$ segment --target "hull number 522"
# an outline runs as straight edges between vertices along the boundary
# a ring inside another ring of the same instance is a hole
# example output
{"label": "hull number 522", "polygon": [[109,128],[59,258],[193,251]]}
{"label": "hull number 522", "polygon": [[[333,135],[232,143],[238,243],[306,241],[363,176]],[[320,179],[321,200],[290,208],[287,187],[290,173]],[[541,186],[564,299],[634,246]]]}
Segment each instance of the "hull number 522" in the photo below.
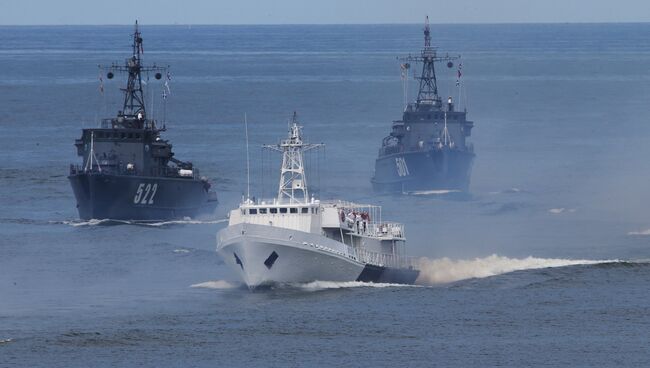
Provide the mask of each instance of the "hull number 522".
{"label": "hull number 522", "polygon": [[146,183],[140,183],[138,187],[135,195],[133,201],[134,204],[148,204],[150,205],[154,203],[154,198],[156,194],[157,188],[158,187],[157,183],[152,184],[150,183],[144,184]]}

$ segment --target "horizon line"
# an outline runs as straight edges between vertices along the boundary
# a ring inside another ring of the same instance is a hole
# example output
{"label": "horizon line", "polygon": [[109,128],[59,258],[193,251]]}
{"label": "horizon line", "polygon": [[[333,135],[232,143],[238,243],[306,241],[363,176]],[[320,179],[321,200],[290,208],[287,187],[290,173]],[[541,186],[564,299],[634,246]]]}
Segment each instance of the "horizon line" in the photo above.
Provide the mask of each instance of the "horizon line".
{"label": "horizon line", "polygon": [[[393,22],[391,23],[154,23],[150,24],[144,23],[139,23],[140,26],[243,26],[361,26],[384,25],[421,25],[423,22]],[[650,23],[650,20],[646,21],[548,21],[530,22],[524,21],[494,22],[440,22],[432,23],[431,26],[440,25],[557,25],[561,24],[572,25],[605,24],[645,24]],[[0,27],[65,27],[88,26],[133,26],[134,23],[104,23],[100,24],[82,23],[71,23],[67,24],[0,24]]]}

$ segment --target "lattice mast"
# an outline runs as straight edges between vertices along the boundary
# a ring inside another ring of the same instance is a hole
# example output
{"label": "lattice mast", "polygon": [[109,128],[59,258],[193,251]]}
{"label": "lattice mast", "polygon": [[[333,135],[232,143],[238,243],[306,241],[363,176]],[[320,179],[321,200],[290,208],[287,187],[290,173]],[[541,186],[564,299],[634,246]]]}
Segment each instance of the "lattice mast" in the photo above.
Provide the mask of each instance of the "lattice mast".
{"label": "lattice mast", "polygon": [[142,84],[141,69],[142,71],[141,58],[143,49],[141,33],[138,28],[138,24],[136,20],[132,46],[133,52],[131,58],[126,60],[126,68],[128,72],[128,79],[126,88],[121,90],[125,93],[125,97],[122,110],[125,115],[135,116],[140,112],[146,119],[146,112]]}
{"label": "lattice mast", "polygon": [[323,146],[323,144],[312,144],[304,143],[302,139],[302,126],[299,125],[296,112],[294,112],[288,128],[288,138],[282,141],[277,145],[266,145],[263,147],[283,153],[280,179],[277,198],[280,203],[300,203],[305,204],[309,203],[309,197],[307,181],[304,168],[304,157],[303,153],[312,149]]}
{"label": "lattice mast", "polygon": [[436,48],[431,46],[431,34],[428,15],[425,20],[424,35],[424,47],[419,56],[409,56],[400,58],[400,60],[408,62],[417,62],[422,63],[422,72],[420,77],[416,77],[419,81],[419,89],[416,101],[416,105],[419,107],[423,105],[432,105],[438,107],[442,107],[442,102],[438,92],[437,81],[435,69],[435,62],[446,61],[449,68],[453,67],[453,60],[459,59],[459,56],[438,56]]}
{"label": "lattice mast", "polygon": [[162,79],[162,73],[167,71],[168,68],[154,65],[150,66],[142,66],[143,41],[136,19],[132,47],[132,56],[127,59],[124,65],[114,64],[107,68],[108,72],[107,75],[108,79],[113,79],[113,72],[124,72],[128,73],[128,78],[126,88],[120,88],[124,93],[124,98],[123,107],[120,115],[125,118],[130,119],[135,119],[142,122],[146,121],[146,111],[144,94],[142,86],[143,84],[142,73],[155,72],[155,79]]}

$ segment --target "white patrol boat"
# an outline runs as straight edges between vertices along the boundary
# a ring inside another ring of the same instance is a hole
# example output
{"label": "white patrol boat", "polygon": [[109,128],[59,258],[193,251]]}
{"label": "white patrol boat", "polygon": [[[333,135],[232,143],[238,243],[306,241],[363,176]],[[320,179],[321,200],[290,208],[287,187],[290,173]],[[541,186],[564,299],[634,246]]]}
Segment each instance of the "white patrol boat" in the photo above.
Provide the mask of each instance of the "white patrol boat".
{"label": "white patrol boat", "polygon": [[217,233],[217,251],[227,264],[238,273],[249,288],[279,284],[307,283],[314,281],[355,281],[412,284],[419,275],[412,258],[406,257],[403,224],[382,221],[381,207],[340,201],[319,201],[309,196],[303,162],[303,152],[322,145],[303,143],[301,136],[301,127],[297,124],[295,112],[289,127],[289,136],[278,145],[264,146],[283,153],[280,181],[277,198],[267,201],[246,199],[238,208],[230,212],[228,226]]}

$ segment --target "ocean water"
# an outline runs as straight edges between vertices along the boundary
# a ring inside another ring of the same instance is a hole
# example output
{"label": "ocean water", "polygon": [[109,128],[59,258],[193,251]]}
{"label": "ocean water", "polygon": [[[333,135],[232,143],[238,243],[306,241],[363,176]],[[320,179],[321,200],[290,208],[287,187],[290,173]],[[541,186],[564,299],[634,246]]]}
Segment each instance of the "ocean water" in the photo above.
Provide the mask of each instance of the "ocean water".
{"label": "ocean water", "polygon": [[[142,26],[146,61],[172,67],[171,95],[166,106],[159,101],[163,86],[152,79],[146,86],[155,117],[165,119],[177,158],[193,161],[212,181],[221,201],[214,216],[148,225],[78,222],[73,195],[66,178],[69,163],[78,163],[73,144],[81,130],[118,111],[123,74],[105,84],[106,94],[100,95],[97,65],[121,61],[128,55],[131,27],[0,27],[0,361],[1,367],[176,366],[645,366],[650,363],[650,191],[650,73],[650,24],[516,25],[433,25],[433,41],[444,52],[462,55],[466,96],[460,101],[476,124],[472,138],[477,153],[469,196],[439,192],[411,196],[373,195],[369,181],[381,139],[389,132],[391,120],[401,118],[403,96],[396,56],[418,52],[422,44],[421,25],[329,26]],[[321,198],[340,198],[383,205],[383,216],[406,224],[409,254],[420,257],[423,274],[416,286],[318,282],[252,293],[245,289],[215,255],[215,233],[224,226],[225,213],[238,204],[246,185],[243,116],[247,115],[251,140],[252,193],[271,196],[277,181],[277,158],[261,151],[260,144],[278,142],[293,111],[297,111],[310,141],[326,143],[326,150],[309,158],[311,184]],[[454,70],[439,69],[440,93],[456,95]]]}

